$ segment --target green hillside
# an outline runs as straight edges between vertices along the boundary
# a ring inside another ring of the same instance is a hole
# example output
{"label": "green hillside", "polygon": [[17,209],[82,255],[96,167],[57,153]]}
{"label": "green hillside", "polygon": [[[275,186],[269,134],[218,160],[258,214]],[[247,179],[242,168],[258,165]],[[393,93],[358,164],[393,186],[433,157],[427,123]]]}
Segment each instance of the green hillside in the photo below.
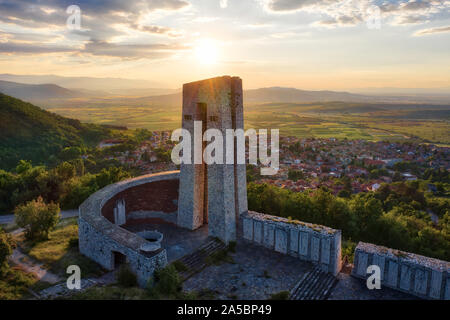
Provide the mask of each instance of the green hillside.
{"label": "green hillside", "polygon": [[92,146],[102,139],[109,135],[110,130],[102,126],[90,124],[84,124],[77,120],[69,119],[44,110],[29,103],[0,93],[0,131],[1,135],[0,144],[0,169],[10,169],[14,167],[20,159],[30,160],[35,164],[45,163],[64,148],[70,146]]}

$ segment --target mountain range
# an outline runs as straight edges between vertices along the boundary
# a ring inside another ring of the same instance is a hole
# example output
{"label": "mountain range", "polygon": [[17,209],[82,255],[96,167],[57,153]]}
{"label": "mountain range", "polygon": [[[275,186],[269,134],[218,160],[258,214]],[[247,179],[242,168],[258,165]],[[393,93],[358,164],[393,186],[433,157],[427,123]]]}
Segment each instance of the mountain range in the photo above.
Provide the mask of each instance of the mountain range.
{"label": "mountain range", "polygon": [[[142,82],[135,80],[108,78],[97,78],[81,77],[77,78],[53,76],[28,76],[0,74],[0,92],[46,107],[69,103],[74,106],[78,103],[70,100],[76,98],[95,103],[119,104],[125,101],[131,104],[145,104],[167,106],[181,106],[182,100],[181,90],[173,89],[162,89],[146,87],[152,82]],[[389,103],[417,103],[450,104],[450,94],[391,94],[387,95],[373,94],[359,94],[341,91],[316,91],[282,87],[269,87],[264,88],[244,90],[244,103],[249,104],[282,103],[304,103],[337,101],[342,102]],[[32,83],[45,80],[53,81],[55,82]],[[14,79],[22,82],[10,81]]]}

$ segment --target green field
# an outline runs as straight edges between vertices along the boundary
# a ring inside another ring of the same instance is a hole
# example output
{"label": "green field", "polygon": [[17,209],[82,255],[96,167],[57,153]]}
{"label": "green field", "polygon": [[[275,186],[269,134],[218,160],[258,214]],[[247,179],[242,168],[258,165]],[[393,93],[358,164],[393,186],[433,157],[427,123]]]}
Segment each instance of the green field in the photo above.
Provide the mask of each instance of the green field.
{"label": "green field", "polygon": [[[279,104],[249,105],[244,108],[246,128],[279,128],[282,135],[303,137],[362,139],[373,141],[383,140],[402,141],[417,141],[450,145],[450,106],[385,105],[337,102],[336,103],[296,104]],[[85,122],[125,126],[132,129],[137,128],[145,128],[151,130],[171,130],[180,127],[181,108],[171,106],[139,105],[131,104],[127,105],[125,101],[119,105],[107,104],[93,104],[85,105],[52,107],[51,111],[66,117],[75,118]]]}

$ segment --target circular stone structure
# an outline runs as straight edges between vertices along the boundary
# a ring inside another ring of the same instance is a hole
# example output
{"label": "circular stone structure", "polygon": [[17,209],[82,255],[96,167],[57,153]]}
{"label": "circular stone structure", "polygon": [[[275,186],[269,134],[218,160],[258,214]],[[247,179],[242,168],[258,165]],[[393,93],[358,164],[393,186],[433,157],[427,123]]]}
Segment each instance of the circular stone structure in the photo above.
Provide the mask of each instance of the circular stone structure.
{"label": "circular stone structure", "polygon": [[161,244],[161,243],[163,239],[163,234],[159,232],[156,230],[152,231],[142,231],[135,233],[138,235],[150,242],[151,242],[154,244]]}
{"label": "circular stone structure", "polygon": [[161,268],[167,265],[167,254],[165,249],[160,246],[163,239],[163,234],[155,230],[136,233],[131,232],[122,227],[127,224],[129,213],[141,210],[158,213],[157,219],[161,221],[161,215],[172,214],[178,210],[177,204],[179,183],[179,170],[161,173],[146,175],[112,184],[98,191],[89,197],[79,208],[79,249],[82,254],[95,261],[108,270],[113,270],[123,263],[127,263],[136,275],[140,286],[146,286],[148,280],[157,268]]}

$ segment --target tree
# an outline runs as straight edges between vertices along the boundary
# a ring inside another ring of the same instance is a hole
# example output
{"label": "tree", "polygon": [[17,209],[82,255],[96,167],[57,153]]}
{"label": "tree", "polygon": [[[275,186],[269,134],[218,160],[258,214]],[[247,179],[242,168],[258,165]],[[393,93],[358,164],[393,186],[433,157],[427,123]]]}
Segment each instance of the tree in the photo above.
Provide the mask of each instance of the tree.
{"label": "tree", "polygon": [[8,234],[6,234],[1,228],[0,231],[0,277],[8,267],[7,261],[8,257],[12,254],[12,250],[11,239]]}
{"label": "tree", "polygon": [[289,169],[288,172],[288,179],[291,180],[296,181],[300,179],[304,179],[304,175],[302,171],[298,170]]}
{"label": "tree", "polygon": [[27,239],[39,240],[48,239],[48,234],[58,224],[60,210],[59,205],[52,202],[47,205],[41,197],[38,198],[16,208],[14,212],[16,217],[16,222],[19,227],[25,228]]}

